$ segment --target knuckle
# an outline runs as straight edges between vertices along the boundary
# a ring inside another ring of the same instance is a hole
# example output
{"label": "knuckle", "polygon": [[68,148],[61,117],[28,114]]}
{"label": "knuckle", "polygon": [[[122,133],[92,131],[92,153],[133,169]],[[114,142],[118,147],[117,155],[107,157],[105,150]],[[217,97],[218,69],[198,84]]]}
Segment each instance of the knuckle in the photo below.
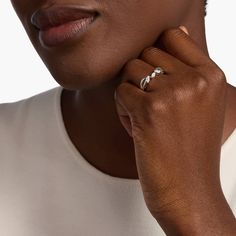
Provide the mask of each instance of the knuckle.
{"label": "knuckle", "polygon": [[213,78],[213,80],[217,82],[217,81],[222,82],[226,82],[226,76],[224,72],[221,68],[219,68],[217,64],[215,64],[212,60],[212,62],[208,64],[209,77]]}
{"label": "knuckle", "polygon": [[150,97],[147,97],[143,99],[143,104],[142,104],[146,114],[148,115],[158,113],[163,113],[169,110],[168,105],[164,98],[158,98],[158,99]]}
{"label": "knuckle", "polygon": [[204,96],[207,92],[208,94],[209,82],[204,77],[199,74],[196,74],[191,78],[188,79],[190,80],[180,84],[177,84],[170,89],[172,89],[171,93],[173,97],[173,101],[176,103],[186,103],[190,102],[195,99],[199,99],[199,96]]}
{"label": "knuckle", "polygon": [[218,67],[215,67],[211,69],[210,74],[211,78],[210,80],[213,88],[215,88],[219,93],[222,90],[226,90],[227,85],[227,81],[225,73]]}
{"label": "knuckle", "polygon": [[178,28],[170,28],[166,30],[165,30],[162,35],[163,39],[169,39],[170,37],[183,35],[183,31]]}
{"label": "knuckle", "polygon": [[123,97],[126,93],[127,95],[128,89],[126,82],[123,82],[119,84],[116,89],[116,97]]}
{"label": "knuckle", "polygon": [[148,57],[150,55],[148,54],[158,53],[160,50],[158,48],[154,47],[149,47],[145,49],[144,49],[142,53],[141,54],[141,59],[144,59]]}
{"label": "knuckle", "polygon": [[222,72],[224,71],[220,69],[216,69],[214,73],[215,77],[215,80],[222,84],[223,83],[227,82],[226,81],[226,76],[224,72]]}
{"label": "knuckle", "polygon": [[134,59],[133,59],[127,62],[124,68],[125,73],[126,72],[133,69],[137,66],[140,65],[141,61],[140,59],[136,58]]}
{"label": "knuckle", "polygon": [[204,77],[200,75],[198,75],[196,81],[196,89],[198,93],[203,93],[208,90],[209,86],[209,82]]}
{"label": "knuckle", "polygon": [[141,65],[142,61],[138,59],[133,59],[129,61],[128,61],[124,67],[122,73],[124,78],[124,82],[127,78],[132,77],[132,75],[135,69]]}

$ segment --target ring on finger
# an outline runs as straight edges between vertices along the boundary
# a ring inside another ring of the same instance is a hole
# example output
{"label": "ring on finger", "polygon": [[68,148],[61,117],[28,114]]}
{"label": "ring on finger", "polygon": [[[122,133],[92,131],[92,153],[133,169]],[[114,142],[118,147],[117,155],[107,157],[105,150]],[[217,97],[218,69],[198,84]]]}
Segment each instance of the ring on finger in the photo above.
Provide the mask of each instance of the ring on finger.
{"label": "ring on finger", "polygon": [[152,79],[158,76],[158,75],[165,74],[164,70],[160,67],[156,67],[153,72],[149,75],[145,77],[142,80],[141,78],[140,85],[140,90],[141,88],[144,92],[146,89],[148,84],[150,83],[151,79]]}

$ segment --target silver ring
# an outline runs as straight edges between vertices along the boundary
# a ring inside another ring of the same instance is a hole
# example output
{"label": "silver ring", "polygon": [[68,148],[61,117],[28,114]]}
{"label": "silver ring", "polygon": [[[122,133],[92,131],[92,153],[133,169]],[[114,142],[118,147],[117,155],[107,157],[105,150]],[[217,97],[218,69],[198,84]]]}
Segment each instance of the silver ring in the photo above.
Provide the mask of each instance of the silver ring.
{"label": "silver ring", "polygon": [[144,92],[145,90],[146,89],[148,84],[150,83],[151,79],[152,79],[161,74],[164,74],[165,73],[163,69],[160,67],[156,67],[153,72],[149,75],[145,77],[142,79],[141,79],[140,83],[140,87]]}

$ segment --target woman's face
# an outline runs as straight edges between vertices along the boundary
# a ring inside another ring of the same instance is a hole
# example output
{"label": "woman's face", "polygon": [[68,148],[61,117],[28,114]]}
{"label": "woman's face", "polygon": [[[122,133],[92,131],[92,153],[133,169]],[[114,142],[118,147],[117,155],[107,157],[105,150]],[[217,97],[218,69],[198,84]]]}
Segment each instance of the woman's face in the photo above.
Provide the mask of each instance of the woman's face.
{"label": "woman's face", "polygon": [[[24,27],[33,45],[56,81],[65,88],[73,90],[78,89],[87,89],[96,87],[115,78],[125,63],[129,60],[137,57],[143,49],[154,44],[161,32],[168,27],[174,27],[180,25],[190,8],[192,1],[186,0],[53,0],[11,0],[12,4]],[[82,36],[76,40],[62,43],[52,47],[45,46],[39,39],[39,30],[34,27],[31,23],[31,16],[37,9],[55,5],[68,5],[75,4],[89,6],[99,12],[99,15]]]}

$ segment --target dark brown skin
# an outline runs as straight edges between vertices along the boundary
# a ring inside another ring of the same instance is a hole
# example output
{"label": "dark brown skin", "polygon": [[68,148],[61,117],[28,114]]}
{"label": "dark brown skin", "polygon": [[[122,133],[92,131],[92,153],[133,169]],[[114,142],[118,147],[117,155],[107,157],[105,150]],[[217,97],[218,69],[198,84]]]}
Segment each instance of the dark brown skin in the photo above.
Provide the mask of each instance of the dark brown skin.
{"label": "dark brown skin", "polygon": [[[65,124],[72,141],[84,157],[93,165],[105,173],[115,176],[126,178],[139,178],[144,192],[145,200],[150,211],[168,235],[204,235],[228,235],[235,235],[235,220],[224,198],[219,185],[218,167],[220,147],[236,127],[236,88],[227,83],[221,70],[212,62],[215,67],[205,68],[203,77],[196,77],[193,71],[183,78],[178,76],[184,67],[178,67],[174,66],[173,79],[188,81],[182,84],[189,88],[196,88],[195,78],[203,78],[221,86],[203,87],[202,104],[207,104],[207,109],[201,109],[195,105],[181,114],[184,119],[166,119],[166,123],[158,126],[159,123],[151,123],[144,129],[148,132],[136,132],[132,138],[127,131],[132,134],[119,117],[121,113],[114,98],[115,90],[130,79],[133,87],[140,96],[142,91],[137,87],[137,83],[152,68],[146,58],[141,60],[149,65],[149,70],[140,65],[130,66],[131,62],[142,54],[146,48],[151,46],[158,47],[172,55],[172,61],[180,60],[181,55],[170,51],[170,47],[162,48],[164,41],[161,36],[166,30],[183,25],[187,27],[190,37],[204,56],[204,60],[209,60],[205,36],[204,19],[204,7],[203,0],[178,0],[112,1],[108,0],[100,1],[68,1],[18,0],[12,0],[13,5],[32,43],[53,76],[58,83],[65,88],[62,95],[62,110]],[[99,19],[100,26],[87,33],[80,41],[70,45],[64,44],[59,47],[47,49],[40,44],[37,31],[30,23],[30,16],[37,8],[54,4],[78,4],[94,5],[101,14]],[[169,159],[171,164],[162,169],[166,176],[165,180],[172,179],[171,174],[176,174],[180,188],[167,188],[162,178],[157,178],[158,172],[153,170],[161,166],[160,158]],[[191,126],[198,136],[197,140],[202,140],[197,149],[193,150],[196,139],[190,139],[186,128],[191,121],[186,114],[190,114],[197,118]],[[202,172],[197,175],[190,175],[191,165],[195,164],[197,157],[202,160],[198,164],[204,166],[206,170],[209,165],[208,172]],[[194,186],[190,194],[188,180],[198,184],[201,179],[208,180],[204,189],[211,189],[207,191],[201,191],[201,195],[195,196],[199,189],[199,184]],[[174,200],[169,198],[169,193],[174,189],[175,193],[174,197],[183,199],[180,204],[171,204],[164,207],[164,202],[169,203]],[[168,88],[164,81],[157,80],[149,86],[154,89]],[[180,134],[187,137],[181,146],[167,145],[172,140],[179,140]],[[119,92],[117,100],[130,101],[132,93],[125,93]],[[181,170],[182,175],[178,175],[179,162],[184,160],[188,165]],[[183,160],[177,155],[183,148],[188,150]],[[210,115],[220,117],[212,124],[209,119]],[[176,45],[175,35],[171,33],[169,41]],[[162,130],[170,126],[171,138]],[[191,48],[184,42],[182,54]],[[174,219],[164,211],[176,211]],[[157,121],[160,114],[158,110],[154,116],[148,115]],[[155,55],[154,62],[160,66],[160,58]],[[140,108],[139,113],[140,118],[147,111]],[[185,96],[183,101],[190,103],[194,101]],[[202,125],[208,132],[197,132]],[[146,140],[158,140],[154,145],[149,144]],[[218,208],[211,208],[214,201],[218,202]],[[209,98],[207,94],[209,90],[216,100]],[[194,93],[195,98],[201,95],[198,90],[190,90],[198,92]],[[209,227],[214,226],[216,231],[209,233]],[[157,147],[162,147],[162,153],[167,153],[164,158]],[[189,209],[188,205],[196,205],[197,209]],[[201,204],[197,199],[206,199],[205,203]],[[132,104],[137,105],[141,100],[136,99]],[[159,191],[161,186],[169,191]],[[176,81],[175,88],[182,88]],[[159,96],[160,101],[165,101],[165,97]],[[208,215],[205,209],[213,209]],[[196,221],[198,215],[204,221]],[[188,211],[188,220],[183,216]],[[188,65],[190,57],[183,64]],[[213,82],[219,78],[222,83]],[[129,117],[135,114],[128,111]],[[185,206],[186,212],[182,210],[181,206]],[[145,103],[146,107],[151,107],[149,103]],[[215,96],[219,91],[222,96]],[[211,160],[206,163],[206,157]],[[123,103],[124,107],[130,103]],[[183,127],[179,131],[176,127]],[[203,222],[210,222],[207,226]],[[212,174],[207,175],[210,169]],[[159,201],[162,205],[156,206]],[[151,149],[152,155],[148,154]],[[211,134],[212,138],[207,138]],[[191,194],[194,193],[195,199]]]}
{"label": "dark brown skin", "polygon": [[[227,85],[225,76],[223,72],[195,43],[186,33],[186,29],[173,28],[165,31],[159,38],[166,51],[154,47],[150,47],[144,50],[138,59],[131,60],[127,63],[122,72],[122,81],[116,90],[116,105],[121,122],[134,141],[136,161],[139,177],[147,207],[168,235],[236,235],[236,224],[234,216],[225,199],[220,182],[219,169],[221,145],[224,122],[224,114],[227,92]],[[139,89],[140,78],[152,72],[158,65],[165,69],[166,74],[160,75],[152,80],[145,92]]]}

